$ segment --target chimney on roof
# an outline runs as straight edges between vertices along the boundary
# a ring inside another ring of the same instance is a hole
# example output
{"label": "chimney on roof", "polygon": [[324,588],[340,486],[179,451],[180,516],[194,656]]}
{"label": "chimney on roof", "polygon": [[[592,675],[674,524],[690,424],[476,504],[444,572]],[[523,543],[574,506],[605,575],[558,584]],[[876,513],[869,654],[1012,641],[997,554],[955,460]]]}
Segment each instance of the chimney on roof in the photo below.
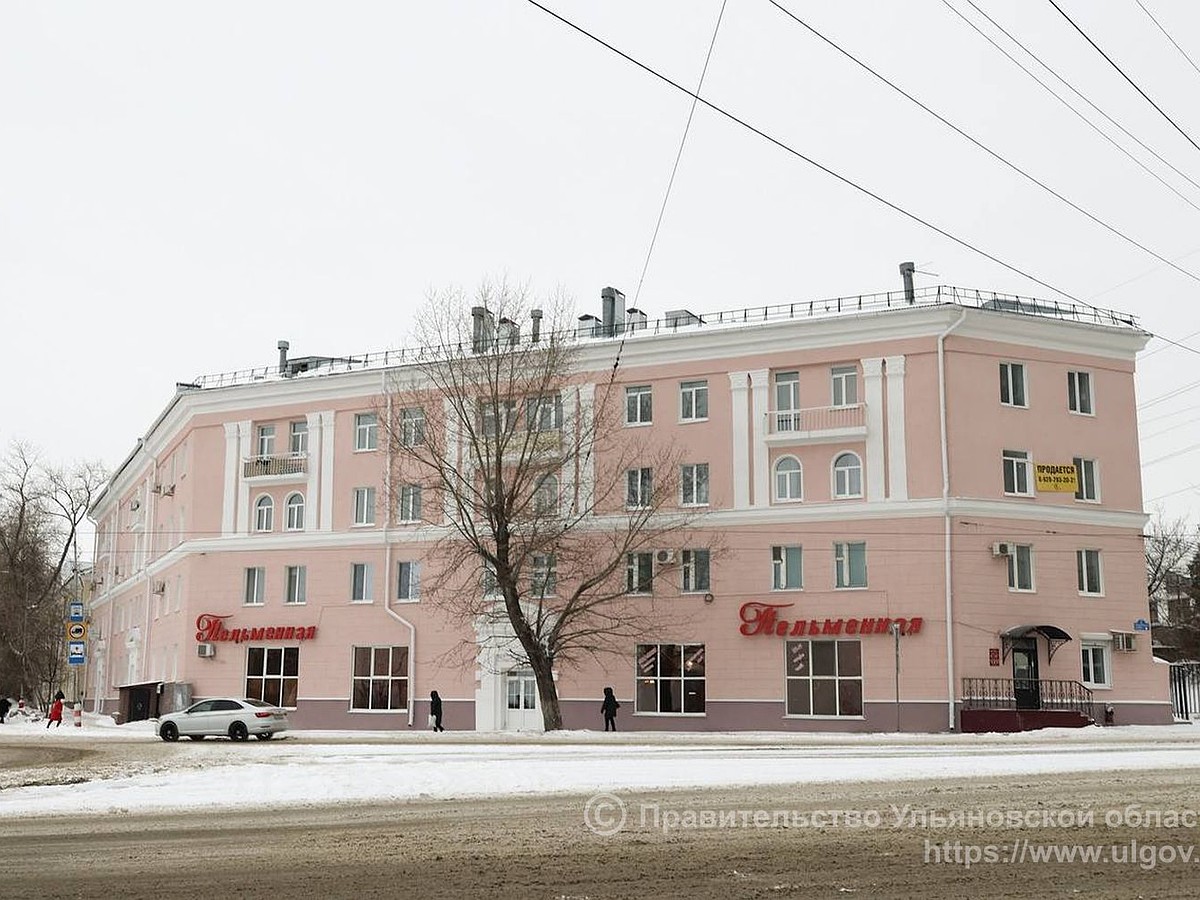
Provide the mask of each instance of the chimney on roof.
{"label": "chimney on roof", "polygon": [[279,374],[282,376],[288,376],[288,351],[290,346],[288,341],[284,340],[277,341],[277,348],[279,351]]}
{"label": "chimney on roof", "polygon": [[620,291],[612,287],[605,287],[602,291],[602,334],[607,337],[611,337],[623,333],[625,321],[625,295]]}
{"label": "chimney on roof", "polygon": [[472,341],[472,351],[477,354],[485,352],[492,343],[493,322],[494,316],[485,306],[477,306],[472,308],[471,313],[473,322]]}
{"label": "chimney on roof", "polygon": [[531,341],[537,343],[540,338],[541,321],[543,316],[543,311],[540,309],[533,309],[530,311],[531,325]]}
{"label": "chimney on roof", "polygon": [[915,301],[915,294],[913,281],[913,277],[915,266],[912,261],[900,263],[899,270],[903,280],[905,299],[908,304],[913,304]]}
{"label": "chimney on roof", "polygon": [[500,345],[504,347],[510,347],[515,346],[519,343],[520,329],[519,324],[512,320],[506,317],[502,317],[499,322],[499,337]]}

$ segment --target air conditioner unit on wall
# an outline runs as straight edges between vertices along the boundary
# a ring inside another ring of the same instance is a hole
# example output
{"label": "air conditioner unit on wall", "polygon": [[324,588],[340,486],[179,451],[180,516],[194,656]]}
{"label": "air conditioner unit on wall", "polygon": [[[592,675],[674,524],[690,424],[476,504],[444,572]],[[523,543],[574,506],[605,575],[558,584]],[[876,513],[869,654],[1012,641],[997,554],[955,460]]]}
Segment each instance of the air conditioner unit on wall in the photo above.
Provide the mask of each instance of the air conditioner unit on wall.
{"label": "air conditioner unit on wall", "polygon": [[214,643],[202,642],[197,644],[197,655],[201,658],[211,658],[215,657],[215,647]]}
{"label": "air conditioner unit on wall", "polygon": [[1136,635],[1131,632],[1112,632],[1113,646],[1114,650],[1122,652],[1136,652]]}
{"label": "air conditioner unit on wall", "polygon": [[671,564],[675,562],[676,558],[676,551],[672,549],[657,550],[656,557],[657,564]]}
{"label": "air conditioner unit on wall", "polygon": [[1007,542],[997,542],[992,544],[992,553],[994,557],[1010,556],[1014,554],[1014,544]]}

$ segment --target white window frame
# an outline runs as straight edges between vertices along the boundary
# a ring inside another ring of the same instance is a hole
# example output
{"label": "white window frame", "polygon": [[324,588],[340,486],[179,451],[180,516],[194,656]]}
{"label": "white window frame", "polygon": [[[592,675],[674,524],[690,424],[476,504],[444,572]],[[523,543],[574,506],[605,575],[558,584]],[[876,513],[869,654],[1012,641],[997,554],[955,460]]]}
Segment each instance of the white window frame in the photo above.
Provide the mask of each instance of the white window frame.
{"label": "white window frame", "polygon": [[706,379],[685,381],[680,383],[680,422],[699,422],[708,420],[708,383]]}
{"label": "white window frame", "polygon": [[[834,543],[834,586],[836,590],[860,590],[867,589],[869,585],[869,580],[867,556],[867,543],[863,541],[848,541]],[[855,584],[853,577],[852,555],[856,552],[861,552],[862,558],[862,572],[863,580],[861,584]]]}
{"label": "white window frame", "polygon": [[[1031,457],[1029,451],[1005,449],[1002,453],[1002,471],[1003,493],[1007,496],[1031,497],[1035,495],[1034,491],[1033,468]],[[1013,473],[1013,491],[1008,490],[1008,473],[1010,466]],[[1025,483],[1025,491],[1019,490],[1022,472]]]}
{"label": "white window frame", "polygon": [[830,371],[831,383],[831,406],[837,408],[853,407],[858,405],[858,369],[856,365],[845,365],[833,366]]}
{"label": "white window frame", "polygon": [[[1103,556],[1101,550],[1097,548],[1083,548],[1076,551],[1077,561],[1077,583],[1078,593],[1083,596],[1104,596]],[[1094,555],[1095,563],[1095,572],[1097,584],[1093,585],[1089,583],[1088,570],[1088,563],[1089,555]]]}
{"label": "white window frame", "polygon": [[350,598],[352,603],[373,603],[373,565],[369,563],[351,563],[351,585]]}
{"label": "white window frame", "polygon": [[653,471],[650,466],[626,470],[627,491],[626,496],[626,509],[647,509],[651,507],[653,496]]}
{"label": "white window frame", "polygon": [[543,433],[561,431],[563,426],[563,407],[561,394],[556,393],[542,396],[528,398],[526,405],[526,426],[529,431],[537,433]]}
{"label": "white window frame", "polygon": [[273,423],[268,425],[259,425],[256,432],[257,438],[256,442],[257,452],[257,456],[261,457],[274,455],[275,451],[276,431],[276,427]]}
{"label": "white window frame", "polygon": [[[785,657],[784,680],[785,718],[804,719],[864,719],[866,700],[863,685],[863,659],[862,642],[858,640],[830,639],[814,639],[786,640],[784,648]],[[833,694],[836,699],[836,712],[813,713],[814,689],[817,682],[833,682],[835,687]],[[813,673],[813,644],[833,644],[834,656],[834,675]],[[790,706],[792,683],[803,683],[807,689],[809,713],[793,712]],[[842,682],[858,684],[858,713],[842,712]],[[840,645],[857,645],[859,671],[857,675],[842,673],[843,663]],[[806,660],[808,675],[791,674],[796,653]]]}
{"label": "white window frame", "polygon": [[709,463],[695,463],[681,465],[681,506],[698,507],[708,506],[710,501]]}
{"label": "white window frame", "polygon": [[246,567],[244,571],[243,588],[243,606],[261,606],[265,604],[266,588],[266,571],[264,567]]}
{"label": "white window frame", "polygon": [[400,493],[400,500],[398,510],[398,522],[408,524],[420,522],[422,514],[422,485],[409,483],[401,486]]}
{"label": "white window frame", "polygon": [[[351,693],[348,710],[354,714],[393,713],[406,713],[412,701],[409,674],[411,670],[411,648],[402,645],[390,646],[374,646],[356,645],[351,647]],[[386,706],[374,706],[374,683],[382,682],[387,685],[388,702]],[[403,706],[392,706],[392,687],[400,682],[405,702]],[[381,651],[386,651],[387,673],[375,674],[376,657]],[[361,674],[358,665],[358,651],[369,651],[368,674]],[[365,685],[367,705],[356,705],[357,687],[360,683]],[[404,655],[397,666],[397,651],[403,651]],[[401,674],[393,674],[398,667]]]}
{"label": "white window frame", "polygon": [[285,583],[284,605],[303,605],[307,602],[306,579],[307,566],[302,565],[298,566],[285,566]]}
{"label": "white window frame", "polygon": [[[772,591],[784,591],[803,590],[803,547],[799,545],[776,545],[771,547],[772,575]],[[789,556],[796,561],[791,567],[788,562]],[[794,580],[795,584],[788,584]],[[793,580],[792,574],[796,576]]]}
{"label": "white window frame", "polygon": [[[706,646],[702,643],[686,644],[662,642],[654,644],[637,644],[635,650],[635,715],[650,715],[680,717],[702,717],[706,715],[708,688],[706,677]],[[681,669],[680,675],[663,675],[660,664],[663,647],[678,647]],[[666,680],[679,687],[679,711],[661,711],[663,693],[662,684]],[[688,685],[703,682],[704,704],[701,710],[687,710]],[[654,684],[655,707],[649,710],[641,705],[642,693],[641,686]],[[704,673],[699,675],[689,674],[689,663],[693,660],[698,661],[698,670]],[[647,668],[644,664],[652,658],[648,654],[653,647],[653,669]]]}
{"label": "white window frame", "polygon": [[[1112,689],[1112,641],[1103,641],[1086,639],[1081,641],[1081,683],[1090,689]],[[1095,656],[1098,650],[1103,668],[1104,681],[1098,681],[1088,678],[1088,674],[1095,675]],[[1090,664],[1084,665],[1084,656],[1091,656]]]}
{"label": "white window frame", "polygon": [[303,531],[305,527],[305,499],[303,494],[299,492],[292,492],[285,500],[285,531]]}
{"label": "white window frame", "polygon": [[[1008,591],[1018,593],[1036,593],[1036,586],[1034,568],[1034,553],[1032,544],[1012,544],[1013,552],[1007,556]],[[1025,558],[1028,577],[1028,586],[1022,586],[1020,582],[1022,554]]]}
{"label": "white window frame", "polygon": [[[1094,380],[1090,371],[1084,370],[1072,370],[1067,372],[1068,392],[1068,411],[1073,414],[1094,417],[1095,407]],[[1086,383],[1084,390],[1079,389]],[[1083,401],[1086,394],[1086,404]]]}
{"label": "white window frame", "polygon": [[[861,457],[853,451],[845,451],[836,454],[831,465],[832,473],[832,495],[835,500],[860,499],[864,496],[863,487],[863,467]],[[855,493],[850,490],[853,472],[857,472],[858,489]],[[839,462],[848,457],[853,460],[853,465],[839,466]],[[841,490],[843,482],[845,483],[845,492]]]}
{"label": "white window frame", "polygon": [[1080,502],[1097,504],[1101,502],[1100,486],[1099,485],[1098,462],[1093,459],[1081,457],[1074,457],[1073,462],[1077,469],[1078,489],[1074,496],[1076,501]]}
{"label": "white window frame", "polygon": [[265,494],[259,496],[255,501],[255,531],[259,533],[268,533],[273,531],[274,505],[273,497]]}
{"label": "white window frame", "polygon": [[711,591],[711,551],[705,547],[695,549],[683,549],[682,554],[682,574],[681,593],[705,593]]}
{"label": "white window frame", "polygon": [[355,433],[354,448],[355,452],[367,452],[376,450],[378,445],[378,416],[374,413],[357,413],[355,417]]}
{"label": "white window frame", "polygon": [[416,560],[400,560],[397,564],[397,583],[396,602],[417,602],[420,598],[420,575],[421,563]]}
{"label": "white window frame", "polygon": [[308,423],[306,419],[294,420],[289,423],[289,452],[296,455],[307,454],[308,444]]}
{"label": "white window frame", "polygon": [[[803,465],[797,457],[790,455],[785,455],[777,458],[772,467],[772,482],[774,501],[782,503],[803,502]],[[796,468],[781,473],[780,467],[789,462],[795,463]],[[787,483],[787,491],[780,491],[781,483]],[[794,478],[796,495],[792,496],[792,484]],[[786,482],[781,482],[781,478],[786,479]]]}
{"label": "white window frame", "polygon": [[654,580],[653,562],[654,554],[649,551],[639,551],[626,554],[626,594],[640,596],[647,596],[653,594]]}
{"label": "white window frame", "polygon": [[799,371],[793,370],[774,373],[773,386],[775,418],[774,427],[775,432],[789,432],[799,430],[799,412],[800,406],[799,383]]}
{"label": "white window frame", "polygon": [[357,487],[353,489],[352,510],[352,527],[367,527],[376,525],[376,489],[370,485],[366,487]]}
{"label": "white window frame", "polygon": [[1024,363],[1007,361],[999,363],[1000,393],[1000,404],[1006,407],[1025,409],[1029,408],[1029,400],[1027,371]]}
{"label": "white window frame", "polygon": [[554,553],[534,553],[532,558],[531,594],[538,599],[556,596],[557,584],[557,561]]}
{"label": "white window frame", "polygon": [[533,492],[533,513],[540,516],[553,516],[558,514],[559,490],[559,480],[555,474],[546,474],[539,478]]}
{"label": "white window frame", "polygon": [[425,442],[426,419],[423,407],[413,407],[401,409],[401,445],[407,447],[422,446]]}
{"label": "white window frame", "polygon": [[626,387],[625,392],[626,407],[625,412],[625,426],[645,426],[653,423],[653,392],[652,385],[637,385]]}

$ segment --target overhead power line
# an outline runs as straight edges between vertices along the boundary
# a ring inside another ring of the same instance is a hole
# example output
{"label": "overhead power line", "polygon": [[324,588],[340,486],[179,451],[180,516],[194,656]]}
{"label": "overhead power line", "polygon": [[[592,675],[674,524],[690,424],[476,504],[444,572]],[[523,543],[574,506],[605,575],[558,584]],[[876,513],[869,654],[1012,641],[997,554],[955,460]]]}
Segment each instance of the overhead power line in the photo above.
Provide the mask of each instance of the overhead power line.
{"label": "overhead power line", "polygon": [[1000,154],[953,123],[842,47],[775,0],[768,0],[774,7],[849,60],[876,78],[1000,163],[1110,232],[1196,282],[1200,283],[1200,276],[1182,267],[1131,237],[1068,198]]}
{"label": "overhead power line", "polygon": [[1200,151],[1200,145],[1170,116],[1101,48],[1092,39],[1054,0],[1047,0],[1075,29],[1131,86],[1181,134],[1196,150]]}
{"label": "overhead power line", "polygon": [[1177,49],[1187,62],[1200,74],[1200,67],[1174,39],[1166,29],[1140,0],[1135,0],[1137,4],[1145,13],[1173,46]]}

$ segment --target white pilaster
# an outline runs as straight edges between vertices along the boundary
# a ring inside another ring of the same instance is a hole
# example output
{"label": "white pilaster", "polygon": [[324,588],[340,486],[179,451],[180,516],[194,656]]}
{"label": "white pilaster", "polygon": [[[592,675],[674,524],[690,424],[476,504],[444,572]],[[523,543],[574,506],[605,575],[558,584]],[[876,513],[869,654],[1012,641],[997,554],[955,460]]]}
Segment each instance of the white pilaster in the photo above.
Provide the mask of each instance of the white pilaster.
{"label": "white pilaster", "polygon": [[226,441],[222,509],[222,536],[229,536],[235,533],[236,525],[237,497],[238,486],[241,479],[241,462],[239,454],[239,423],[229,422],[224,425]]}
{"label": "white pilaster", "polygon": [[324,444],[324,437],[321,426],[323,414],[310,412],[306,416],[308,440],[307,449],[307,483],[305,503],[305,531],[316,530],[321,510],[325,499],[320,491],[321,455]]}
{"label": "white pilaster", "polygon": [[749,398],[749,373],[745,371],[729,372],[731,392],[731,420],[733,509],[747,509],[750,505],[750,495],[751,479],[748,436]]}
{"label": "white pilaster", "polygon": [[[464,482],[473,476],[469,470],[469,461],[465,459],[459,461],[460,430],[455,407],[452,401],[446,397],[443,401],[444,429],[445,438],[444,445],[444,459],[449,471],[457,471],[460,479]],[[453,520],[455,509],[454,497],[451,491],[443,491],[443,522],[447,523]],[[460,489],[460,493],[467,497],[467,494]]]}
{"label": "white pilaster", "polygon": [[577,460],[580,467],[579,502],[581,511],[591,510],[595,501],[595,440],[596,428],[594,407],[595,395],[595,385],[591,383],[579,385],[580,426],[582,430],[584,444],[579,445],[585,449],[590,446],[592,452],[584,452],[583,459]]}
{"label": "white pilaster", "polygon": [[333,512],[334,502],[333,489],[335,446],[335,423],[336,415],[334,411],[324,411],[319,413],[320,423],[320,445],[321,449],[319,482],[320,486],[319,497],[319,530],[330,533],[333,529]]}
{"label": "white pilaster", "polygon": [[[240,471],[237,481],[237,491],[236,508],[240,521],[234,525],[235,531],[245,534],[250,534],[253,527],[254,517],[249,507],[250,487],[245,478],[240,477]],[[238,444],[236,464],[240,468],[241,460],[249,456],[253,447],[253,423],[249,419],[235,423],[238,435]]]}
{"label": "white pilaster", "polygon": [[905,409],[905,356],[899,355],[885,358],[887,386],[888,494],[890,500],[908,500],[907,483]]}
{"label": "white pilaster", "polygon": [[751,412],[753,455],[753,497],[752,502],[754,507],[765,507],[770,505],[769,449],[766,442],[767,428],[767,420],[770,404],[770,374],[768,369],[749,371],[752,397],[752,408]]}
{"label": "white pilaster", "polygon": [[884,500],[885,459],[884,434],[883,378],[883,358],[863,358],[862,363],[865,385],[866,422],[867,426],[865,468],[866,486],[866,499],[870,502]]}

